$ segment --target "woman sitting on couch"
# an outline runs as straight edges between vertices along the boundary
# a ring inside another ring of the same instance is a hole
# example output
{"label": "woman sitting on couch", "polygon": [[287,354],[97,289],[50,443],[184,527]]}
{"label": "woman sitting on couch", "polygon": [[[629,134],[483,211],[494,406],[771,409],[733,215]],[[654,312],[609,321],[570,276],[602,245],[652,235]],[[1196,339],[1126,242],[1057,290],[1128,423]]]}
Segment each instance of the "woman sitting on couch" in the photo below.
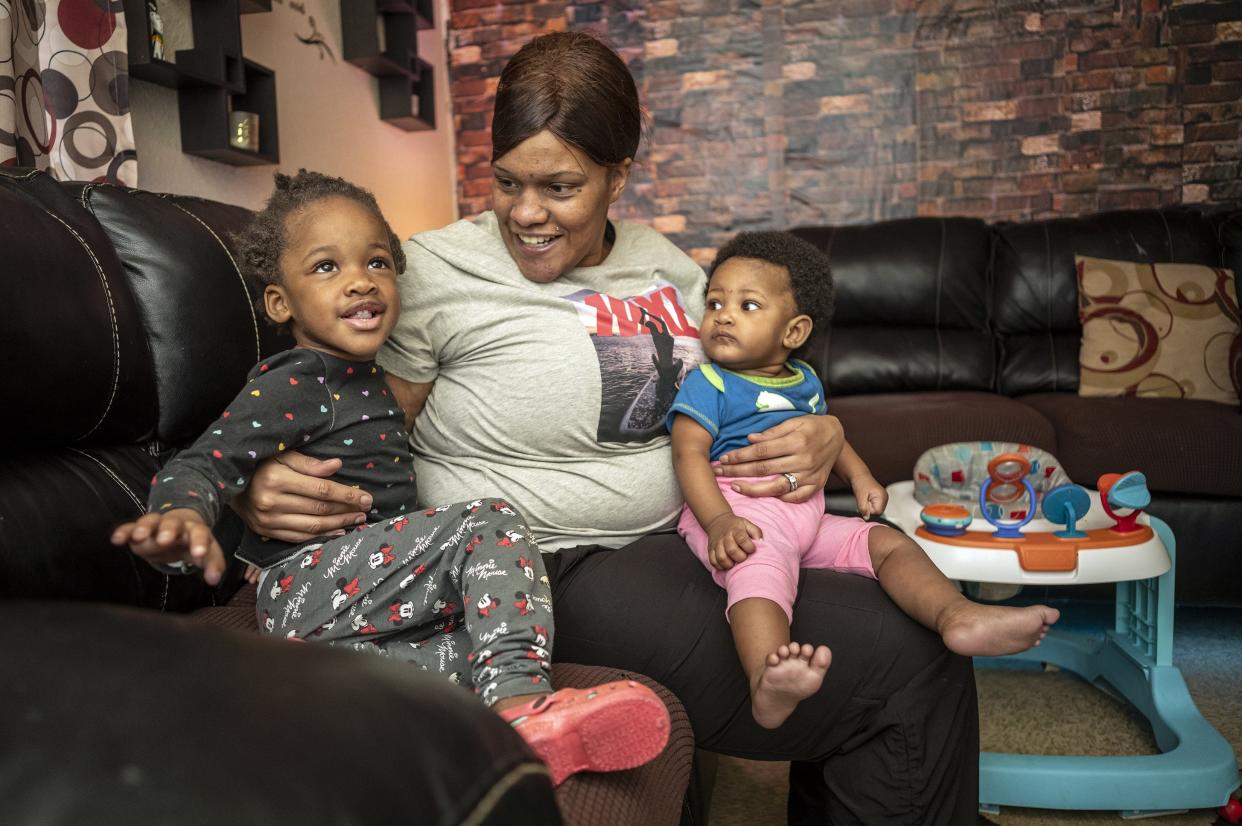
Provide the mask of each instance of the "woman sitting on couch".
{"label": "woman sitting on couch", "polygon": [[[801,704],[785,726],[771,731],[757,726],[750,713],[748,681],[735,656],[721,591],[672,529],[682,504],[662,423],[669,406],[652,366],[652,335],[639,321],[654,318],[676,338],[676,357],[690,370],[702,357],[697,341],[705,281],[703,271],[661,235],[642,225],[608,221],[608,208],[624,192],[641,137],[642,115],[634,80],[615,52],[583,33],[559,33],[533,39],[512,58],[499,79],[493,124],[493,212],[417,236],[407,244],[401,321],[378,358],[409,415],[422,503],[428,506],[480,495],[505,497],[523,511],[545,555],[559,629],[554,659],[633,670],[663,683],[683,700],[701,748],[749,758],[794,761],[791,822],[975,823],[978,746],[976,698],[971,664],[897,609],[872,580],[824,571],[804,571],[792,625],[793,638],[823,641],[835,655],[821,692]],[[288,453],[260,469],[238,509],[255,532],[288,541],[301,541],[363,521],[371,496],[324,480],[337,466]],[[802,501],[823,486],[843,443],[840,425],[831,416],[803,416],[755,437],[756,443],[724,457],[726,476],[774,478],[738,486],[744,493]]]}

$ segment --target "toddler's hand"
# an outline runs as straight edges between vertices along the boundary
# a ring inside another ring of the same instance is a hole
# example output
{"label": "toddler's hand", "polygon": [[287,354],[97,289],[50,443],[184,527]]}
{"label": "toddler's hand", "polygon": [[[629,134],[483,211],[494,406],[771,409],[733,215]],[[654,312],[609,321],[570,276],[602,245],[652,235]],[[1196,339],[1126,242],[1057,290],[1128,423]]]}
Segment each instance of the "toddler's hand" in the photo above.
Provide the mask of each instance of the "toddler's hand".
{"label": "toddler's hand", "polygon": [[212,533],[197,512],[189,509],[174,509],[161,513],[149,513],[132,522],[121,524],[112,535],[111,540],[114,545],[128,545],[134,553],[153,563],[168,564],[183,562],[202,568],[207,582],[212,585],[218,584],[224,573],[226,565],[223,553]]}
{"label": "toddler's hand", "polygon": [[709,552],[709,561],[717,570],[727,570],[737,563],[745,560],[747,556],[755,551],[754,539],[763,538],[763,530],[750,521],[731,513],[726,513],[715,518],[708,526]]}
{"label": "toddler's hand", "polygon": [[262,570],[251,564],[248,563],[244,575],[244,580],[248,583],[253,584],[257,584]]}
{"label": "toddler's hand", "polygon": [[882,514],[886,507],[888,500],[888,495],[885,487],[881,485],[873,476],[869,475],[863,478],[855,480],[852,486],[860,514],[865,519]]}

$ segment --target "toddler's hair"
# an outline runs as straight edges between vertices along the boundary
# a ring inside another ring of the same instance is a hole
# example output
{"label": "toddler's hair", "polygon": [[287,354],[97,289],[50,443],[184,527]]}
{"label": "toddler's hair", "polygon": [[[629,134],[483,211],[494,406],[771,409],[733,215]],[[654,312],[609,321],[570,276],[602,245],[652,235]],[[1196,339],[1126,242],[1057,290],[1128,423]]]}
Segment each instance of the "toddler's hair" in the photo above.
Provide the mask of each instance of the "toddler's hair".
{"label": "toddler's hair", "polygon": [[[263,285],[280,283],[280,258],[286,247],[285,229],[288,218],[316,202],[329,197],[343,197],[354,201],[371,211],[386,231],[396,273],[404,273],[406,262],[401,243],[384,217],[373,195],[365,189],[340,178],[300,169],[295,176],[275,173],[275,187],[265,206],[235,238],[239,254],[238,266],[244,276],[261,289]],[[263,301],[261,293],[257,303],[262,311]]]}
{"label": "toddler's hair", "polygon": [[735,257],[756,259],[785,268],[789,272],[790,285],[798,313],[809,315],[816,326],[826,326],[833,314],[834,300],[832,276],[828,257],[810,243],[788,233],[779,231],[741,232],[720,248],[709,270],[709,278],[725,261]]}

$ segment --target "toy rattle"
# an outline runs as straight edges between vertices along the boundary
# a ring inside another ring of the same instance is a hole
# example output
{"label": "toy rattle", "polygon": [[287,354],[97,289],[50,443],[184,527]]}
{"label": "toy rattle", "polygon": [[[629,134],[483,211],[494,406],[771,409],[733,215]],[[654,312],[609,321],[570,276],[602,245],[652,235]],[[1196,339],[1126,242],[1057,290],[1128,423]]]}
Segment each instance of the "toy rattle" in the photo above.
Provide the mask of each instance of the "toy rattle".
{"label": "toy rattle", "polygon": [[[995,457],[988,465],[989,478],[982,483],[979,496],[980,509],[985,519],[997,529],[992,535],[997,538],[1022,538],[1021,528],[1033,519],[1036,509],[1037,497],[1034,489],[1027,477],[1030,470],[1030,463],[1026,457],[1017,453],[1005,453]],[[999,516],[1004,510],[996,505],[1012,503],[1021,497],[1024,490],[1029,497],[1030,506],[1026,509],[1024,517],[1015,523],[1002,523]]]}

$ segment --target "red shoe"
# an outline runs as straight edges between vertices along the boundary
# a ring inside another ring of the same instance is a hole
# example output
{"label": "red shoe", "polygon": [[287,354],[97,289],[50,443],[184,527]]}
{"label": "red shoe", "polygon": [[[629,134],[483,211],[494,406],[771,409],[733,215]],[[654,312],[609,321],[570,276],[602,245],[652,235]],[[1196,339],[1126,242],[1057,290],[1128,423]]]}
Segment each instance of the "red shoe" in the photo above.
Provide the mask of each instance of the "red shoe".
{"label": "red shoe", "polygon": [[608,683],[586,689],[562,689],[500,713],[527,742],[534,752],[548,766],[554,787],[578,771],[607,772],[628,769],[643,765],[659,755],[667,743],[670,732],[670,721],[666,706],[651,689],[631,680]]}

